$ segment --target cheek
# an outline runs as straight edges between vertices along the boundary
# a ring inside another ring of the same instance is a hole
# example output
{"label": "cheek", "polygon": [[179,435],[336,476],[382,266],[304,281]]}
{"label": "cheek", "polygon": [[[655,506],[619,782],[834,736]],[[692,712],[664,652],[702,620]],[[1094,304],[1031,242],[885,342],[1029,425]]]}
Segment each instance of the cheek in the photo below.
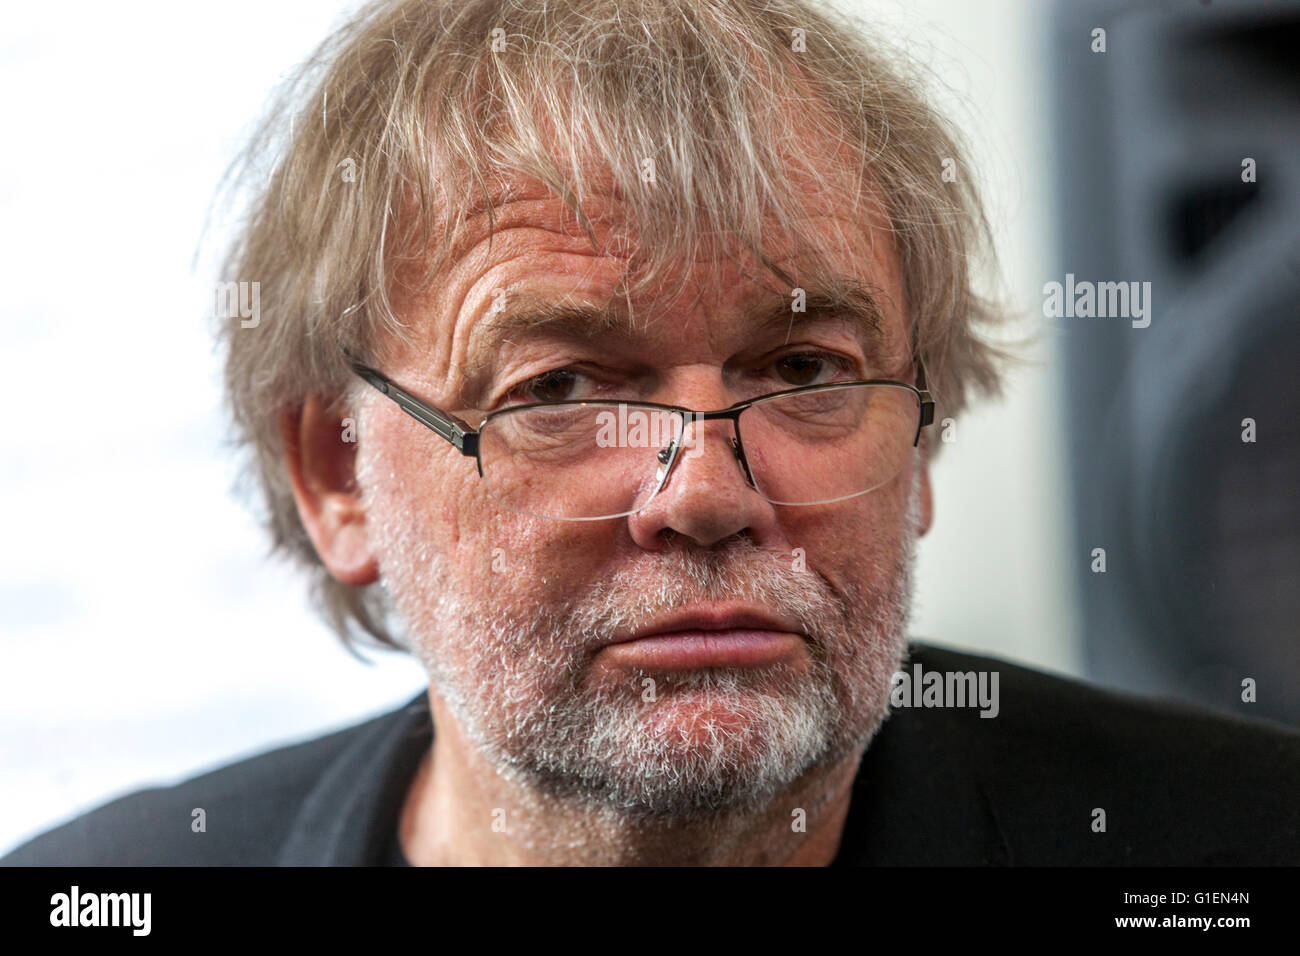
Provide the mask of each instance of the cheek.
{"label": "cheek", "polygon": [[[619,527],[618,522],[561,522],[503,511],[489,498],[473,459],[437,447],[438,437],[412,433],[421,426],[413,422],[387,419],[374,431],[376,442],[370,470],[375,487],[370,507],[379,512],[370,516],[377,529],[396,527],[394,533],[379,533],[381,549],[424,547],[441,559],[454,587],[465,600],[521,606],[530,603],[549,606],[578,597],[600,578],[602,565],[609,560]],[[411,555],[380,554],[381,565],[408,561]]]}
{"label": "cheek", "polygon": [[367,424],[358,452],[359,472],[367,510],[367,523],[381,568],[392,571],[417,559],[419,552],[451,556],[461,547],[462,502],[472,503],[470,479],[478,480],[473,461],[454,452],[437,436],[398,411],[380,408]]}
{"label": "cheek", "polygon": [[785,536],[792,549],[801,548],[807,569],[822,575],[843,593],[876,589],[885,576],[893,574],[906,529],[908,505],[912,487],[911,472],[905,472],[892,482],[866,495],[824,508],[789,508],[784,522]]}
{"label": "cheek", "polygon": [[497,511],[489,502],[482,510],[480,524],[472,530],[466,527],[462,550],[464,560],[481,562],[485,553],[492,572],[479,584],[492,589],[498,601],[505,595],[514,606],[557,607],[567,602],[582,600],[592,586],[600,581],[614,554],[618,522],[564,522]]}

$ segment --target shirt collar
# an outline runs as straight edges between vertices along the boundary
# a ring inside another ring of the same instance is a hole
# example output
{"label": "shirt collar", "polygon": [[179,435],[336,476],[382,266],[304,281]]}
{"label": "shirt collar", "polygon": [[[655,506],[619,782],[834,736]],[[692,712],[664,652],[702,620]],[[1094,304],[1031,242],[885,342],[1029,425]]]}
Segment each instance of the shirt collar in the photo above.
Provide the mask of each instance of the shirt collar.
{"label": "shirt collar", "polygon": [[399,817],[409,784],[432,740],[433,729],[426,692],[422,692],[404,706],[359,727],[357,735],[330,764],[305,799],[277,860],[284,866],[380,866],[383,851]]}

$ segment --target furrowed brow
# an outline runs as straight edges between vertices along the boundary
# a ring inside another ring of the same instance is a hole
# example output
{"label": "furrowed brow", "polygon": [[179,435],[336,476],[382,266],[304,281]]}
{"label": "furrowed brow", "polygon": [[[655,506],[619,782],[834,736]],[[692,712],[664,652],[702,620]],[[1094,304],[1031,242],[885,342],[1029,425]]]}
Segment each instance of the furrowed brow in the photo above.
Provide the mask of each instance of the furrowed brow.
{"label": "furrowed brow", "polygon": [[[525,292],[507,296],[506,302],[499,310],[489,313],[474,329],[468,351],[468,369],[472,374],[484,368],[514,336],[527,332],[540,332],[580,341],[587,341],[613,334],[630,336],[643,329],[641,323],[617,308],[588,304],[568,304]],[[885,324],[883,312],[873,287],[854,280],[842,280],[835,285],[806,291],[802,311],[793,311],[791,299],[779,298],[752,312],[748,321],[756,332],[785,332],[787,341],[795,329],[814,323],[835,319],[847,320],[857,325],[860,335],[868,344],[883,344]]]}
{"label": "furrowed brow", "polygon": [[814,323],[834,319],[847,320],[858,326],[859,333],[866,342],[879,344],[884,342],[886,322],[879,300],[873,288],[861,282],[845,280],[832,287],[806,290],[802,311],[793,311],[794,298],[779,299],[755,316],[755,326],[765,331],[786,330],[786,342],[796,329]]}
{"label": "furrowed brow", "polygon": [[611,308],[585,304],[566,304],[530,294],[516,294],[507,297],[505,305],[499,310],[488,314],[474,329],[468,351],[468,363],[471,370],[480,370],[515,336],[524,332],[542,331],[561,337],[584,340],[616,332],[630,332],[634,324],[627,316]]}

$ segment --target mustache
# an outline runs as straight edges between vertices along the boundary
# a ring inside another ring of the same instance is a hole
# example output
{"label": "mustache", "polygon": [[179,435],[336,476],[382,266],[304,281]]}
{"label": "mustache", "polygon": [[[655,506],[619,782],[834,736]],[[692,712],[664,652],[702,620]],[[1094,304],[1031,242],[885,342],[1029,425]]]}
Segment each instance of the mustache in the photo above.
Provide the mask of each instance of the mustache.
{"label": "mustache", "polygon": [[640,555],[636,561],[591,584],[580,598],[568,603],[557,622],[573,636],[573,644],[588,647],[604,642],[617,632],[643,628],[666,610],[706,602],[735,601],[778,610],[796,622],[816,646],[828,629],[847,623],[850,602],[832,583],[811,568],[801,565],[790,551],[773,551],[744,540],[723,550],[683,549]]}

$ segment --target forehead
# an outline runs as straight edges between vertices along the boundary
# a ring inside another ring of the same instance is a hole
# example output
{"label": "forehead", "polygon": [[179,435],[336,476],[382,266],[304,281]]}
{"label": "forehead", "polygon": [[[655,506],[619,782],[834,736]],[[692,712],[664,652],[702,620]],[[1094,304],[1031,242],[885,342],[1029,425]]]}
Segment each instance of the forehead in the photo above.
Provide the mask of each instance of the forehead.
{"label": "forehead", "polygon": [[580,202],[581,216],[543,183],[524,178],[493,182],[449,242],[447,262],[427,290],[405,301],[418,352],[440,366],[435,379],[467,366],[512,300],[533,308],[543,303],[597,305],[652,327],[669,327],[679,335],[687,323],[706,336],[710,326],[752,312],[770,313],[775,299],[792,303],[798,289],[819,302],[870,298],[882,330],[892,339],[907,331],[899,262],[886,215],[877,200],[853,209],[829,176],[800,185],[806,203],[792,236],[775,218],[763,224],[761,250],[742,248],[723,232],[700,237],[693,258],[680,257],[672,271],[651,285],[638,284],[641,251],[665,238],[641,232],[614,188],[597,191]]}

